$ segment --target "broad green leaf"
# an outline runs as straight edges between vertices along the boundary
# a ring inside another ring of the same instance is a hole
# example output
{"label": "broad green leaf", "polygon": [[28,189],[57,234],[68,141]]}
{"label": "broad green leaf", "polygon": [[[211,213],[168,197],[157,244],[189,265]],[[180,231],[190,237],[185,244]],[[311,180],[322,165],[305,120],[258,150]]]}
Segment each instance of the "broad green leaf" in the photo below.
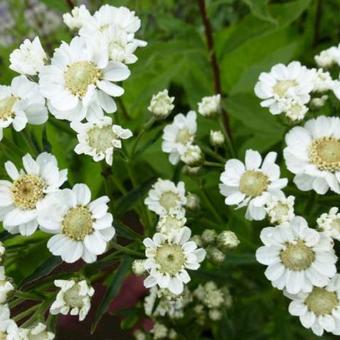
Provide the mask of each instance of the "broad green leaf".
{"label": "broad green leaf", "polygon": [[242,0],[249,6],[250,10],[254,16],[262,20],[267,21],[271,23],[276,23],[276,21],[270,14],[268,6],[269,0]]}

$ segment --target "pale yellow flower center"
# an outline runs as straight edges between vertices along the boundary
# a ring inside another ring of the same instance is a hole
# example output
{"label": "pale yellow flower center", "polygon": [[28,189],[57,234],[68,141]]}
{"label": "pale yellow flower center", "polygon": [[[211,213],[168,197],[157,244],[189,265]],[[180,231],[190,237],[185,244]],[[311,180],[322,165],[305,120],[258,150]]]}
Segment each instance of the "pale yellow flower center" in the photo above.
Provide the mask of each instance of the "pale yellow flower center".
{"label": "pale yellow flower center", "polygon": [[176,137],[176,142],[180,143],[181,144],[185,144],[189,143],[192,139],[193,136],[192,135],[188,129],[184,128],[184,129],[179,130]]}
{"label": "pale yellow flower center", "polygon": [[340,139],[332,137],[322,137],[313,141],[310,148],[310,158],[311,162],[317,166],[321,170],[327,170],[333,172],[340,170]]}
{"label": "pale yellow flower center", "polygon": [[72,308],[79,308],[83,307],[83,298],[84,297],[80,296],[80,288],[78,284],[76,284],[64,293],[64,300],[66,304]]}
{"label": "pale yellow flower center", "polygon": [[279,80],[273,87],[273,92],[279,96],[280,97],[284,97],[289,89],[298,85],[299,84],[295,81],[297,80]]}
{"label": "pale yellow flower center", "polygon": [[22,209],[35,209],[36,205],[44,196],[44,192],[45,184],[41,177],[33,175],[29,175],[25,174],[27,175],[23,175],[13,182],[12,191],[13,198],[15,206],[16,206]]}
{"label": "pale yellow flower center", "polygon": [[1,100],[0,101],[0,120],[6,120],[15,116],[15,111],[14,113],[13,108],[18,99],[20,99],[14,96],[10,96]]}
{"label": "pale yellow flower center", "polygon": [[105,152],[105,151],[113,146],[112,142],[117,138],[116,134],[112,131],[112,126],[110,125],[108,126],[98,127],[94,127],[88,131],[87,136],[87,138],[89,146],[96,150],[98,152]]}
{"label": "pale yellow flower center", "polygon": [[81,97],[85,96],[89,85],[94,84],[99,80],[101,76],[101,72],[93,63],[86,61],[80,61],[69,65],[68,66],[64,74],[66,88],[70,91],[73,95]]}
{"label": "pale yellow flower center", "polygon": [[164,244],[157,248],[155,258],[156,263],[160,265],[159,271],[162,273],[167,273],[171,275],[175,275],[182,269],[184,264],[186,260],[185,255],[181,246],[174,244]]}
{"label": "pale yellow flower center", "polygon": [[291,270],[296,271],[300,271],[305,270],[311,266],[315,259],[315,254],[313,250],[305,244],[302,240],[299,240],[295,243],[288,243],[285,250],[281,251],[280,256],[282,262],[285,267]]}
{"label": "pale yellow flower center", "polygon": [[79,207],[71,208],[64,217],[62,224],[62,229],[63,233],[69,237],[74,240],[84,240],[85,237],[93,232],[93,226],[92,215],[88,208],[81,206],[77,206]]}
{"label": "pale yellow flower center", "polygon": [[246,195],[252,197],[258,196],[262,194],[267,188],[269,183],[269,180],[267,176],[260,171],[251,170],[247,170],[241,177],[240,182],[240,191]]}
{"label": "pale yellow flower center", "polygon": [[167,191],[163,193],[162,194],[159,200],[160,204],[164,209],[168,211],[177,206],[179,201],[179,197],[178,194],[171,191]]}
{"label": "pale yellow flower center", "polygon": [[338,306],[339,302],[338,298],[335,292],[330,292],[323,288],[314,287],[312,291],[308,296],[305,301],[305,303],[309,310],[313,312],[317,316],[330,314],[334,308]]}

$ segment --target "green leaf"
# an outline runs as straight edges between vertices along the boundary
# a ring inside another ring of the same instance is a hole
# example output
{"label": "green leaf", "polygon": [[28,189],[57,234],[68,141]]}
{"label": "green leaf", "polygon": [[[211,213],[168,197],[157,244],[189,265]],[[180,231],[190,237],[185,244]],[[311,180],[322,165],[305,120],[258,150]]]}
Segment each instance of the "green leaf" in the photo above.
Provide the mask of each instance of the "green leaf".
{"label": "green leaf", "polygon": [[49,8],[57,10],[63,12],[67,12],[70,10],[68,6],[67,5],[66,1],[62,0],[42,0],[42,2],[46,4]]}
{"label": "green leaf", "polygon": [[272,23],[276,23],[276,20],[270,15],[268,4],[269,0],[243,0],[243,2],[244,2],[249,6],[250,10],[254,16],[262,20],[267,21]]}
{"label": "green leaf", "polygon": [[117,269],[112,276],[108,284],[108,288],[96,312],[93,323],[91,327],[91,333],[94,333],[99,322],[108,309],[110,304],[114,298],[118,293],[125,278],[130,269],[133,259],[129,257],[124,256],[120,264]]}

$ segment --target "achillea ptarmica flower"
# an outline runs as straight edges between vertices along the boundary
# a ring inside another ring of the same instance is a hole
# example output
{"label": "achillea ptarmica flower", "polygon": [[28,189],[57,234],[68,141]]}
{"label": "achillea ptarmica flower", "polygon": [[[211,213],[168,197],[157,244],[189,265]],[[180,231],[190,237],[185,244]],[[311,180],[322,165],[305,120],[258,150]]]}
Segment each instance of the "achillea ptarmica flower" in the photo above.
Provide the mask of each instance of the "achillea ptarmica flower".
{"label": "achillea ptarmica flower", "polygon": [[10,292],[14,290],[14,288],[12,284],[7,280],[5,273],[5,268],[2,266],[0,266],[0,304],[4,304],[7,300],[8,295]]}
{"label": "achillea ptarmica flower", "polygon": [[305,191],[313,190],[320,194],[325,194],[329,189],[340,194],[340,118],[336,117],[331,117],[319,116],[318,118],[307,121],[303,127],[299,126],[292,129],[288,132],[285,139],[287,145],[284,151],[284,156],[287,167],[291,172],[295,174],[294,182],[300,190]]}
{"label": "achillea ptarmica flower", "polygon": [[40,92],[37,84],[29,80],[24,75],[13,78],[10,86],[0,86],[0,142],[3,137],[3,129],[8,127],[12,124],[14,129],[17,131],[21,131],[26,127],[27,123],[38,125],[45,123],[48,118],[48,113],[45,104],[45,100]]}
{"label": "achillea ptarmica flower", "polygon": [[9,308],[7,304],[0,304],[0,339],[11,340],[18,340],[19,336],[18,332],[18,328],[15,322],[15,321],[10,318],[10,312]]}
{"label": "achillea ptarmica flower", "polygon": [[177,185],[169,180],[164,180],[159,178],[153,185],[146,198],[144,202],[148,208],[150,210],[156,213],[157,215],[162,216],[170,214],[179,214],[183,216],[186,214],[184,208],[187,200],[185,195],[185,191],[184,182],[180,182],[179,181]]}
{"label": "achillea ptarmica flower", "polygon": [[312,330],[317,336],[322,336],[325,331],[332,333],[335,335],[340,335],[340,275],[338,274],[334,277],[333,277],[327,285],[323,287],[313,287],[312,291],[308,293],[301,293],[294,295],[290,294],[286,294],[292,301],[289,305],[289,313],[299,317],[301,324],[305,327]]}
{"label": "achillea ptarmica flower", "polygon": [[286,101],[285,115],[292,121],[298,121],[303,120],[309,109],[306,105],[300,103],[298,100],[294,99],[290,99]]}
{"label": "achillea ptarmica flower", "polygon": [[311,69],[310,72],[312,73],[313,77],[313,92],[318,92],[320,93],[332,90],[334,81],[333,80],[329,72],[325,71],[322,69]]}
{"label": "achillea ptarmica flower", "polygon": [[287,99],[294,99],[301,104],[305,104],[309,102],[310,98],[310,93],[313,89],[313,74],[307,68],[296,61],[294,61],[287,65],[277,64],[272,67],[269,73],[260,73],[259,80],[255,86],[255,94],[262,100],[261,105],[263,107],[268,107],[270,111],[273,115],[277,115],[286,111],[287,103]]}
{"label": "achillea ptarmica flower", "polygon": [[261,220],[265,218],[266,213],[265,206],[272,196],[278,196],[283,194],[281,189],[285,187],[288,182],[286,178],[280,178],[280,167],[275,163],[277,155],[274,151],[267,154],[263,161],[259,152],[247,149],[245,157],[245,165],[237,159],[228,160],[225,165],[225,170],[221,175],[220,179],[222,183],[219,186],[221,194],[226,197],[225,202],[228,205],[237,205],[238,209],[247,205],[246,218],[250,220]]}
{"label": "achillea ptarmica flower", "polygon": [[150,332],[153,334],[153,339],[157,340],[158,339],[164,339],[168,338],[168,328],[164,325],[158,322],[156,322],[153,326],[153,327]]}
{"label": "achillea ptarmica flower", "polygon": [[72,122],[71,126],[77,133],[78,143],[75,148],[75,152],[78,154],[86,154],[92,157],[96,162],[106,159],[105,160],[108,165],[112,165],[113,159],[113,152],[117,149],[122,149],[122,140],[132,137],[132,133],[129,129],[125,129],[118,125],[112,124],[112,119],[106,116],[98,120],[85,123],[77,122]]}
{"label": "achillea ptarmica flower", "polygon": [[185,219],[184,214],[179,213],[177,214],[172,214],[164,215],[160,217],[156,227],[157,231],[161,233],[166,234],[171,232],[174,230],[178,230],[185,226],[186,222],[186,217]]}
{"label": "achillea ptarmica flower", "polygon": [[201,237],[201,238],[203,242],[208,244],[213,243],[215,242],[217,235],[216,231],[213,229],[205,229],[202,234]]}
{"label": "achillea ptarmica flower", "polygon": [[211,281],[207,281],[204,285],[199,285],[193,293],[194,296],[204,304],[207,308],[211,309],[215,308],[219,308],[225,305],[225,295],[223,290],[218,288],[218,287],[215,282]]}
{"label": "achillea ptarmica flower", "polygon": [[147,258],[145,264],[145,269],[149,272],[149,276],[144,281],[145,288],[150,288],[157,285],[161,288],[167,288],[172,293],[177,295],[182,293],[184,289],[184,285],[190,281],[190,277],[186,269],[196,270],[200,267],[200,263],[204,260],[206,252],[201,248],[197,248],[195,241],[190,241],[191,231],[188,227],[183,227],[178,231],[176,230],[170,234],[166,235],[157,232],[152,238],[146,238],[143,242],[146,248],[145,252]]}
{"label": "achillea ptarmica flower", "polygon": [[219,248],[226,251],[227,250],[236,248],[238,246],[240,242],[236,234],[233,232],[229,230],[228,230],[221,232],[217,237],[217,243]]}
{"label": "achillea ptarmica flower", "polygon": [[317,224],[320,229],[326,234],[334,239],[340,241],[340,217],[339,208],[337,207],[332,207],[329,211],[328,213],[325,213],[320,216],[317,220]]}
{"label": "achillea ptarmica flower", "polygon": [[53,333],[48,331],[46,325],[42,324],[44,323],[39,322],[39,323],[34,326],[35,327],[27,328],[20,328],[19,331],[19,335],[20,339],[27,340],[52,340],[56,337]]}
{"label": "achillea ptarmica flower", "polygon": [[80,281],[70,280],[55,280],[54,283],[56,287],[60,288],[55,300],[50,308],[50,313],[53,315],[61,314],[66,315],[68,314],[73,315],[79,315],[79,321],[83,321],[86,317],[90,309],[91,305],[91,298],[94,293],[94,289],[84,280]]}
{"label": "achillea ptarmica flower", "polygon": [[281,197],[273,197],[268,201],[266,206],[266,210],[270,223],[275,224],[281,224],[290,221],[295,215],[294,210],[295,196],[291,196],[287,197],[283,196]]}
{"label": "achillea ptarmica flower", "polygon": [[181,156],[181,161],[187,165],[191,167],[195,167],[201,165],[204,161],[204,157],[200,147],[197,145],[189,145],[186,149]]}
{"label": "achillea ptarmica flower", "polygon": [[77,184],[71,189],[64,189],[46,199],[41,205],[41,212],[38,219],[42,230],[54,234],[49,240],[47,245],[52,254],[56,256],[60,256],[66,263],[73,263],[82,258],[86,263],[91,263],[95,261],[98,255],[102,254],[106,251],[107,243],[115,236],[115,230],[112,225],[113,219],[112,215],[108,211],[109,197],[103,196],[91,202],[91,192],[87,185],[83,184]]}
{"label": "achillea ptarmica flower", "polygon": [[144,266],[145,260],[143,259],[137,259],[133,261],[132,266],[132,271],[134,274],[139,276],[144,274],[145,273],[145,269]]}
{"label": "achillea ptarmica flower", "polygon": [[316,62],[319,67],[325,68],[329,68],[334,65],[336,65],[340,66],[340,45],[338,46],[334,46],[320,52],[320,54],[319,54],[314,57]]}
{"label": "achillea ptarmica flower", "polygon": [[205,97],[204,96],[199,104],[198,102],[198,112],[203,116],[207,117],[211,117],[219,113],[221,106],[220,101],[221,103],[221,96],[222,95],[218,94],[216,95]]}
{"label": "achillea ptarmica flower", "polygon": [[216,146],[220,146],[224,144],[225,140],[225,138],[222,132],[218,130],[217,131],[211,130],[210,133],[210,141],[211,145]]}
{"label": "achillea ptarmica flower", "polygon": [[0,219],[3,223],[4,228],[11,233],[19,233],[25,236],[31,235],[37,229],[38,225],[37,219],[39,211],[39,204],[45,200],[52,193],[58,191],[60,187],[67,179],[67,170],[63,170],[59,171],[57,161],[55,157],[48,153],[42,153],[34,160],[31,155],[27,154],[22,158],[24,169],[19,171],[13,163],[9,161],[5,163],[5,168],[7,173],[12,180],[12,182],[5,180],[0,181]]}
{"label": "achillea ptarmica flower", "polygon": [[41,69],[45,64],[47,60],[47,56],[41,44],[39,37],[35,37],[33,41],[27,39],[20,45],[19,49],[14,50],[10,55],[10,68],[16,72],[24,75],[28,75],[33,76],[39,73]]}
{"label": "achillea ptarmica flower", "polygon": [[85,5],[82,5],[78,7],[74,7],[71,12],[72,13],[65,13],[63,16],[63,20],[66,26],[70,28],[71,30],[75,30],[79,29],[84,25],[90,20],[91,16],[90,12],[87,9]]}
{"label": "achillea ptarmica flower", "polygon": [[129,77],[130,72],[125,64],[109,61],[107,50],[99,49],[94,41],[80,37],[74,37],[69,45],[64,42],[55,51],[50,65],[43,67],[40,73],[40,87],[43,94],[49,101],[49,108],[52,114],[57,118],[72,121],[80,121],[84,119],[93,120],[103,117],[104,112],[112,112],[116,111],[116,103],[112,97],[116,97],[121,96],[124,92],[123,88],[113,82],[123,81]]}
{"label": "achillea ptarmica flower", "polygon": [[323,288],[336,273],[336,265],[337,258],[334,252],[332,240],[326,235],[308,227],[307,222],[301,217],[296,216],[291,221],[275,227],[267,227],[262,230],[260,237],[264,245],[257,250],[256,255],[257,261],[268,266],[265,272],[267,279],[271,281],[273,286],[279,289],[285,289],[291,294],[296,294],[300,292],[311,292],[314,286]]}
{"label": "achillea ptarmica flower", "polygon": [[169,154],[169,159],[170,163],[174,165],[178,163],[183,153],[187,150],[188,146],[192,145],[197,130],[196,113],[193,111],[189,111],[185,117],[183,114],[177,114],[174,118],[173,122],[165,127],[163,135],[162,151]]}
{"label": "achillea ptarmica flower", "polygon": [[153,94],[149,107],[148,105],[148,110],[153,113],[153,114],[156,118],[163,119],[167,117],[171,112],[174,108],[174,107],[173,103],[175,98],[169,96],[168,91],[167,89],[166,89],[154,95]]}

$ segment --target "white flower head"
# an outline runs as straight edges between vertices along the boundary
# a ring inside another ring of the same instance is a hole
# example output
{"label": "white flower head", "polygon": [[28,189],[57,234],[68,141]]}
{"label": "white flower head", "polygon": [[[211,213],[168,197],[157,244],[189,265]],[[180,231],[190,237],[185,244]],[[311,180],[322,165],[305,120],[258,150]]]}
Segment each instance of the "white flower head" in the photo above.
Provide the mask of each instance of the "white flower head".
{"label": "white flower head", "polygon": [[60,186],[67,180],[67,170],[63,170],[59,171],[57,161],[55,157],[48,153],[42,153],[34,160],[31,155],[27,154],[22,158],[24,169],[19,171],[13,163],[9,161],[5,163],[5,168],[12,182],[5,180],[0,181],[0,219],[3,223],[4,228],[13,234],[19,233],[25,236],[31,235],[38,227],[39,204],[45,200],[53,193],[59,190]]}
{"label": "white flower head", "polygon": [[315,60],[318,66],[324,68],[329,68],[335,64],[339,65],[340,67],[340,45],[338,46],[334,46],[320,52],[320,54],[315,56]]}
{"label": "white flower head", "polygon": [[191,210],[195,210],[199,208],[200,206],[200,200],[199,196],[193,193],[188,193],[187,198],[186,208],[190,209]]}
{"label": "white flower head", "polygon": [[225,140],[225,138],[222,132],[223,131],[217,130],[218,131],[211,130],[210,133],[210,143],[214,146],[220,146],[224,144]]}
{"label": "white flower head", "polygon": [[156,323],[153,326],[153,327],[150,332],[153,334],[153,339],[155,340],[160,339],[164,339],[168,338],[168,329],[165,325],[158,322],[154,322]]}
{"label": "white flower head", "polygon": [[15,322],[15,321],[10,318],[10,312],[9,308],[7,304],[0,304],[0,337],[1,339],[10,340],[18,340],[19,336],[18,331],[18,327]]}
{"label": "white flower head", "polygon": [[188,283],[191,279],[186,269],[196,270],[200,267],[200,263],[204,260],[206,253],[204,249],[198,248],[194,241],[190,241],[191,231],[188,227],[184,227],[167,235],[156,233],[152,238],[146,238],[143,242],[146,248],[145,252],[147,259],[145,263],[145,269],[149,272],[149,276],[145,279],[144,284],[147,289],[157,285],[161,288],[167,288],[172,293],[177,295],[182,293],[184,289],[184,284]]}
{"label": "white flower head", "polygon": [[328,213],[323,213],[317,220],[317,224],[320,229],[330,237],[331,237],[339,241],[340,241],[340,215],[339,208],[337,207],[332,207],[329,211]]}
{"label": "white flower head", "polygon": [[168,91],[166,88],[165,90],[161,91],[154,95],[153,94],[149,107],[148,105],[148,110],[153,113],[153,114],[156,118],[163,119],[167,117],[171,112],[174,108],[174,107],[173,103],[175,98],[169,96]]}
{"label": "white flower head", "polygon": [[177,114],[174,118],[173,122],[165,127],[163,135],[162,151],[169,154],[169,159],[170,163],[174,165],[178,163],[182,155],[193,142],[197,130],[196,113],[193,111],[189,111],[185,117],[183,114]]}
{"label": "white flower head", "polygon": [[93,120],[103,117],[104,112],[112,112],[116,111],[116,103],[112,97],[116,97],[121,96],[124,92],[123,88],[114,83],[129,78],[130,72],[125,64],[114,62],[110,62],[108,58],[108,54],[105,48],[98,48],[96,39],[91,40],[81,37],[74,37],[69,45],[63,42],[60,47],[56,49],[50,65],[44,67],[40,73],[40,87],[43,94],[49,101],[49,108],[51,112],[56,118],[72,121],[80,121],[84,119]]}
{"label": "white flower head", "polygon": [[5,268],[2,266],[0,266],[0,304],[4,304],[7,300],[8,295],[10,292],[14,290],[14,288],[12,284],[7,280],[5,273]]}
{"label": "white flower head", "polygon": [[113,159],[113,153],[115,149],[122,149],[122,140],[132,137],[132,132],[128,129],[124,129],[118,125],[112,124],[112,118],[105,116],[103,118],[85,123],[77,122],[72,122],[71,126],[77,133],[78,143],[75,148],[75,152],[78,154],[86,154],[92,156],[95,162],[105,160],[108,165],[112,165]]}
{"label": "white flower head", "polygon": [[63,20],[66,26],[68,27],[72,30],[77,30],[79,29],[83,26],[90,20],[92,20],[92,17],[85,5],[82,5],[78,7],[74,7],[71,12],[72,13],[65,13],[63,16]]}
{"label": "white flower head", "polygon": [[217,237],[217,243],[220,249],[227,250],[236,248],[240,243],[240,241],[237,236],[233,231],[228,230],[221,232]]}
{"label": "white flower head", "polygon": [[201,148],[197,145],[189,145],[186,149],[181,156],[181,161],[185,164],[190,167],[196,167],[200,165],[204,162],[204,157]]}
{"label": "white flower head", "polygon": [[336,274],[325,287],[313,287],[312,291],[307,293],[291,294],[284,294],[293,301],[289,304],[289,313],[295,316],[298,316],[302,325],[307,328],[312,330],[317,336],[322,336],[325,331],[332,333],[335,335],[340,335],[340,275]]}
{"label": "white flower head", "polygon": [[52,340],[56,337],[53,333],[48,331],[46,325],[40,322],[39,323],[34,326],[35,327],[27,328],[20,328],[19,331],[19,338],[25,340]]}
{"label": "white flower head", "polygon": [[33,76],[39,73],[42,67],[44,66],[47,59],[47,56],[41,44],[39,37],[35,37],[33,41],[27,39],[20,45],[19,49],[14,50],[10,55],[10,68],[16,72],[24,75],[28,75]]}
{"label": "white flower head", "polygon": [[259,152],[247,149],[245,157],[245,165],[237,159],[228,160],[225,165],[225,170],[220,176],[221,183],[219,187],[222,195],[226,197],[225,201],[226,205],[235,205],[239,208],[247,206],[246,218],[250,220],[264,220],[266,213],[265,206],[271,197],[282,195],[281,189],[287,185],[287,178],[280,178],[280,169],[276,162],[277,152],[269,152],[263,160]]}
{"label": "white flower head", "polygon": [[328,95],[323,95],[320,97],[316,97],[312,99],[310,103],[312,107],[316,108],[320,108],[324,106],[328,98]]}
{"label": "white flower head", "polygon": [[145,269],[144,266],[145,260],[143,259],[137,259],[133,261],[132,266],[132,271],[135,275],[140,276],[144,274],[145,273]]}
{"label": "white flower head", "polygon": [[307,68],[296,61],[294,61],[287,65],[280,64],[274,65],[269,73],[261,73],[258,81],[255,87],[255,94],[262,100],[261,105],[263,107],[268,107],[271,113],[274,115],[280,114],[286,111],[287,99],[294,99],[301,104],[305,104],[309,102],[310,98],[310,93],[313,89],[313,74]]}
{"label": "white flower head", "polygon": [[333,80],[329,72],[325,71],[322,69],[311,69],[310,72],[312,73],[313,77],[313,91],[316,92],[322,93],[333,89]]}
{"label": "white flower head", "polygon": [[55,280],[54,283],[56,287],[60,288],[55,300],[50,308],[50,313],[53,315],[61,314],[66,315],[68,314],[73,315],[79,315],[79,321],[83,321],[86,317],[90,309],[91,305],[91,298],[94,293],[94,289],[84,280],[80,281],[70,280]]}
{"label": "white flower head", "polygon": [[51,253],[56,256],[60,256],[66,263],[72,263],[80,259],[88,263],[92,263],[96,260],[97,256],[103,254],[107,248],[107,243],[115,236],[115,230],[112,225],[113,221],[113,217],[108,211],[109,197],[103,196],[91,202],[91,192],[87,185],[83,184],[77,184],[71,189],[64,189],[53,195],[41,203],[40,209],[41,211],[38,219],[42,230],[54,234],[49,240],[47,245]]}
{"label": "white flower head", "polygon": [[26,127],[27,123],[38,125],[45,123],[48,119],[48,115],[44,99],[40,92],[37,84],[29,80],[24,76],[18,76],[12,79],[11,86],[0,86],[0,142],[3,137],[3,129],[12,125],[16,131],[21,131]]}
{"label": "white flower head", "polygon": [[219,112],[221,107],[221,96],[222,95],[218,94],[216,95],[205,97],[204,96],[199,104],[198,102],[198,111],[202,116],[209,117],[213,116]]}
{"label": "white flower head", "polygon": [[305,116],[309,110],[307,106],[303,104],[302,104],[297,100],[295,98],[286,100],[285,115],[292,121],[298,121],[303,120]]}
{"label": "white flower head", "polygon": [[284,196],[271,197],[266,206],[266,210],[270,223],[275,224],[281,224],[289,221],[295,216],[294,209],[295,197],[293,196],[286,197]]}
{"label": "white flower head", "polygon": [[267,227],[262,230],[260,237],[264,245],[257,250],[256,255],[257,261],[267,266],[265,273],[266,278],[271,281],[273,286],[279,289],[285,289],[291,294],[296,294],[300,292],[312,292],[313,286],[324,287],[328,282],[336,273],[336,268],[335,264],[337,260],[333,247],[334,245],[331,239],[326,235],[308,227],[307,222],[301,217],[296,216],[291,221],[275,227]]}
{"label": "white flower head", "polygon": [[178,230],[185,226],[187,220],[186,219],[184,215],[184,213],[179,213],[175,214],[170,214],[164,215],[160,217],[156,227],[157,231],[161,233],[166,234],[173,232],[174,230]]}
{"label": "white flower head", "polygon": [[217,287],[216,283],[212,281],[209,281],[203,285],[199,285],[195,291],[193,293],[196,298],[204,304],[207,308],[211,309],[215,308],[219,308],[223,306],[225,301],[224,292],[220,289]]}
{"label": "white flower head", "polygon": [[162,216],[170,214],[176,214],[185,215],[184,208],[186,204],[187,200],[185,194],[185,189],[184,182],[179,181],[177,185],[173,182],[169,180],[164,180],[159,178],[153,185],[146,198],[144,202],[147,205],[148,209],[156,213],[157,215]]}
{"label": "white flower head", "polygon": [[331,117],[319,116],[318,118],[307,121],[304,126],[295,127],[288,132],[285,138],[287,146],[284,150],[284,156],[287,168],[295,175],[294,182],[300,190],[305,191],[313,190],[320,194],[325,194],[329,189],[340,194],[340,118],[336,117]]}

